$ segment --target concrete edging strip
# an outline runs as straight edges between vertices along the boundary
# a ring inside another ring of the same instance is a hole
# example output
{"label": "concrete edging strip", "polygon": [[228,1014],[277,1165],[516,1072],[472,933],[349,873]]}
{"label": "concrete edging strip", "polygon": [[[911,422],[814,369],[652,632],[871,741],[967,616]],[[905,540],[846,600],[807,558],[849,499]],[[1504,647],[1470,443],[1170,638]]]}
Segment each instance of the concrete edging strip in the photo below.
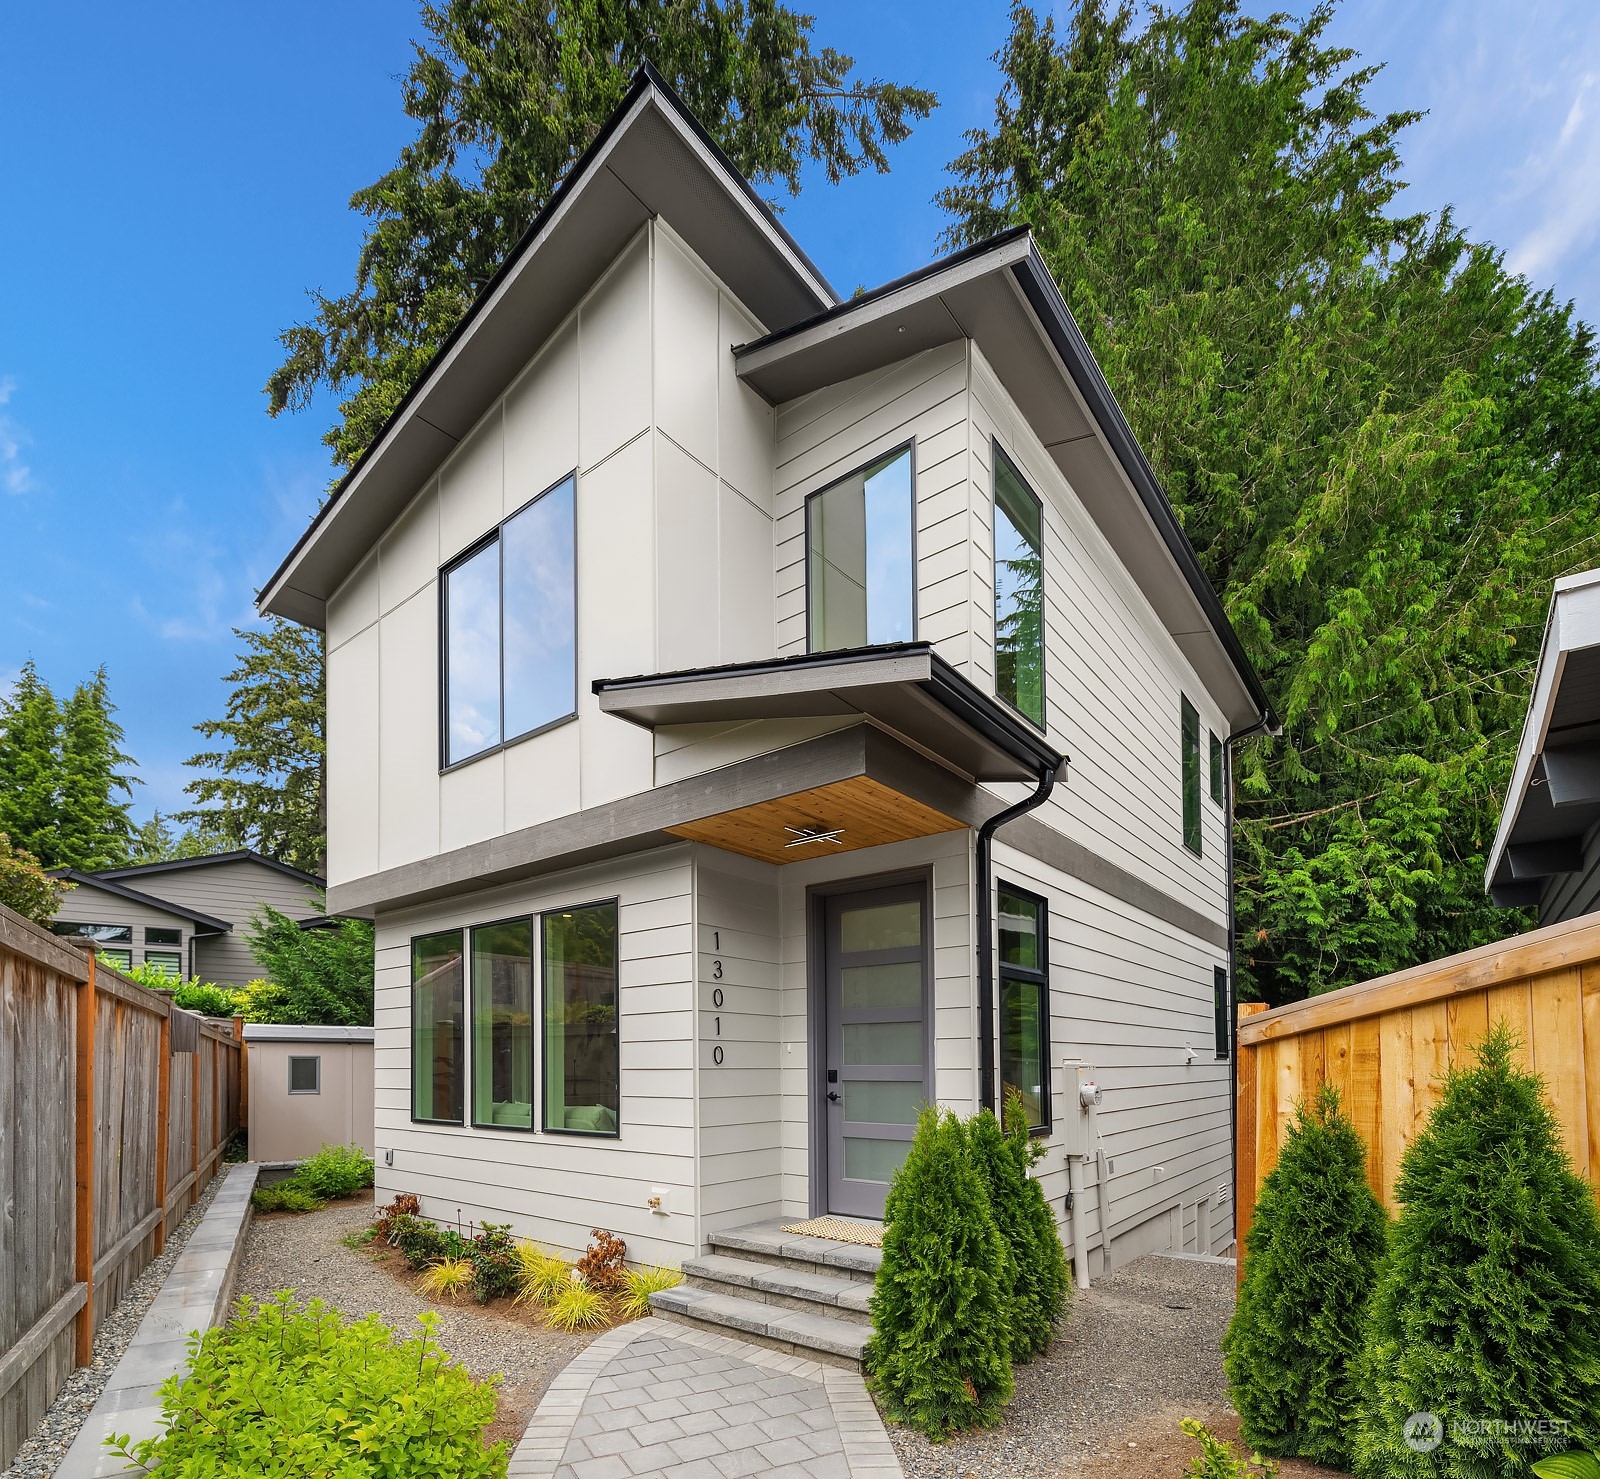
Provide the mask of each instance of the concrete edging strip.
{"label": "concrete edging strip", "polygon": [[159,1385],[185,1366],[189,1332],[213,1328],[227,1320],[240,1265],[258,1167],[252,1163],[228,1167],[205,1215],[187,1241],[59,1468],[56,1479],[99,1479],[104,1476],[144,1473],[105,1450],[104,1439],[112,1432],[126,1433],[136,1440],[157,1434],[161,1412]]}

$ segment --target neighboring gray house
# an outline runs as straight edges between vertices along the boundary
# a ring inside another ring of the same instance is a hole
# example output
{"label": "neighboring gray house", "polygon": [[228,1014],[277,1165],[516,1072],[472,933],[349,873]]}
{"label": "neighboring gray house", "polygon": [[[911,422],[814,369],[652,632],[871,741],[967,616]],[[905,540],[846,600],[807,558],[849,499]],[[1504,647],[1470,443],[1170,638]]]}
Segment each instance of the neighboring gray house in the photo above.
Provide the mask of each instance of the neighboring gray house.
{"label": "neighboring gray house", "polygon": [[193,976],[222,985],[241,985],[265,975],[244,938],[252,917],[264,903],[299,921],[320,917],[323,880],[249,850],[85,873],[78,870],[58,870],[56,875],[77,885],[65,895],[52,927],[57,934],[97,940],[101,952],[128,966],[152,963],[175,975]]}
{"label": "neighboring gray house", "polygon": [[745,1223],[835,1213],[876,1218],[925,1101],[969,1114],[1016,1087],[1047,1149],[1038,1174],[1084,1277],[1155,1248],[1218,1252],[1231,1244],[1228,739],[1271,724],[1268,706],[1188,542],[1026,231],[1014,231],[856,299],[840,299],[664,84],[648,70],[262,592],[260,607],[327,633],[329,911],[375,919],[377,1196],[415,1191],[429,1214],[499,1222],[571,1251],[606,1225],[643,1261],[681,1264]]}
{"label": "neighboring gray house", "polygon": [[1600,569],[1557,579],[1524,725],[1498,829],[1488,860],[1485,883],[1495,903],[1507,907],[1538,907],[1540,925],[1552,924],[1600,909]]}

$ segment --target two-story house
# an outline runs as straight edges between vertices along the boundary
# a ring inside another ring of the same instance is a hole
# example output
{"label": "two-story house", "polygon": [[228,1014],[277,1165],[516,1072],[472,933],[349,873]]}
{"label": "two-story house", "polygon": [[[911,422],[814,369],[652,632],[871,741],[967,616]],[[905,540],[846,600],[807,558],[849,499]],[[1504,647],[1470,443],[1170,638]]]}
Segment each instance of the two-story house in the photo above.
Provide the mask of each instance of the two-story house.
{"label": "two-story house", "polygon": [[1012,232],[867,294],[843,301],[659,78],[647,71],[263,591],[260,606],[327,633],[330,911],[375,919],[377,1195],[412,1190],[430,1214],[501,1222],[570,1251],[605,1225],[640,1259],[678,1264],[734,1226],[833,1213],[875,1218],[925,1101],[970,1114],[1016,1087],[1048,1149],[1038,1171],[1083,1275],[1153,1249],[1221,1250],[1230,1243],[1228,738],[1268,722],[1267,702],[1179,525],[1026,230]]}

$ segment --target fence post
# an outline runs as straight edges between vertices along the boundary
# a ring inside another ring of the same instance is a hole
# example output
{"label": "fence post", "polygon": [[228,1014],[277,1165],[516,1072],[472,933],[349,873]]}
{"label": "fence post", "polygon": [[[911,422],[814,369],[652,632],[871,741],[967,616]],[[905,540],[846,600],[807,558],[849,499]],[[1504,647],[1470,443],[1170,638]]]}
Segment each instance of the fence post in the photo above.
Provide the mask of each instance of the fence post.
{"label": "fence post", "polygon": [[235,1015],[233,1019],[233,1033],[238,1046],[238,1057],[237,1080],[238,1088],[237,1125],[240,1130],[248,1131],[248,1061],[246,1047],[243,1036],[244,1021],[241,1015]]}
{"label": "fence post", "polygon": [[95,1138],[94,1051],[97,1019],[96,996],[96,958],[92,945],[87,952],[87,979],[76,992],[75,1031],[75,1166],[76,1186],[74,1232],[75,1279],[86,1286],[86,1301],[76,1318],[75,1361],[80,1367],[90,1364],[94,1334],[94,1242]]}
{"label": "fence post", "polygon": [[[1240,1286],[1243,1282],[1246,1238],[1252,1222],[1256,1192],[1257,1120],[1257,1046],[1239,1042],[1237,1051],[1235,1124],[1237,1137],[1235,1158],[1238,1184],[1234,1187],[1236,1280]],[[1267,1010],[1267,1004],[1260,1002],[1245,1002],[1238,1005],[1238,1015],[1241,1023],[1248,1017]]]}
{"label": "fence post", "polygon": [[155,1233],[154,1250],[157,1257],[163,1252],[167,1228],[168,1154],[170,1131],[171,1064],[171,1016],[172,1004],[169,999],[166,1013],[160,1021],[157,1075],[158,1079],[157,1092],[156,1197],[160,1219]]}
{"label": "fence post", "polygon": [[[216,1154],[225,1142],[223,1130],[221,1085],[222,1077],[223,1047],[220,1039],[213,1039],[213,1047],[211,1052],[213,1101],[212,1144],[207,1154]],[[216,1175],[220,1160],[213,1160],[212,1175]]]}

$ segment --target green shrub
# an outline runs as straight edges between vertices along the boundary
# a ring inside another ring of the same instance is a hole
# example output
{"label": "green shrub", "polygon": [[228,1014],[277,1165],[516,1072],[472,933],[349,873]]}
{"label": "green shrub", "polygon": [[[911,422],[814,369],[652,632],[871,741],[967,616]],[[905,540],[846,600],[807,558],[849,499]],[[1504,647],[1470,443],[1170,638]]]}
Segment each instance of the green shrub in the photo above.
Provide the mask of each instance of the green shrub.
{"label": "green shrub", "polygon": [[255,958],[266,966],[270,980],[252,982],[247,986],[245,1016],[252,1022],[328,1025],[371,1025],[373,1021],[374,936],[371,922],[343,918],[326,928],[302,929],[299,922],[264,903],[245,934]]}
{"label": "green shrub", "polygon": [[[238,992],[193,978],[173,985],[173,1000],[177,1007],[211,1017],[228,1019],[237,1014],[239,1002]],[[149,967],[139,967],[143,971]]]}
{"label": "green shrub", "polygon": [[325,1200],[336,1200],[350,1196],[374,1184],[374,1161],[360,1146],[352,1145],[324,1145],[314,1155],[303,1161],[293,1174],[292,1179],[302,1187]]}
{"label": "green shrub", "polygon": [[473,1271],[473,1293],[478,1302],[486,1305],[492,1298],[511,1296],[517,1291],[520,1266],[517,1242],[510,1236],[509,1225],[499,1225],[485,1222],[481,1233],[472,1239],[469,1257]]}
{"label": "green shrub", "polygon": [[1340,1109],[1337,1091],[1325,1086],[1312,1103],[1300,1107],[1275,1167],[1262,1185],[1248,1238],[1244,1281],[1223,1348],[1231,1401],[1240,1415],[1244,1439],[1266,1454],[1300,1456],[1330,1467],[1348,1468],[1360,1401],[1352,1365],[1361,1348],[1363,1315],[1384,1255],[1387,1219],[1365,1178],[1365,1150],[1359,1135]]}
{"label": "green shrub", "polygon": [[157,1436],[135,1442],[114,1434],[106,1444],[117,1456],[145,1468],[158,1467],[163,1479],[238,1479],[248,1476],[336,1474],[343,1479],[406,1479],[447,1474],[454,1479],[503,1479],[507,1465],[506,1444],[484,1445],[484,1433],[495,1412],[494,1383],[474,1383],[464,1368],[445,1357],[431,1338],[438,1318],[430,1312],[420,1316],[421,1336],[403,1341],[373,1315],[348,1324],[318,1300],[302,1306],[287,1292],[259,1305],[241,1298],[232,1321],[192,1341],[187,1370],[162,1385],[163,1429]]}
{"label": "green shrub", "polygon": [[1014,1387],[1007,1320],[1009,1256],[994,1219],[983,1180],[973,1162],[965,1130],[953,1115],[926,1108],[921,1114],[911,1152],[891,1183],[887,1201],[883,1255],[870,1305],[873,1329],[863,1360],[871,1382],[893,1420],[911,1425],[937,1442],[958,1429],[995,1424]]}
{"label": "green shrub", "polygon": [[1257,1454],[1250,1460],[1241,1459],[1230,1444],[1215,1437],[1203,1423],[1196,1419],[1187,1418],[1180,1421],[1181,1432],[1199,1442],[1201,1454],[1191,1460],[1187,1473],[1190,1479],[1259,1479],[1270,1479],[1278,1473],[1277,1465]]}
{"label": "green shrub", "polygon": [[291,1177],[277,1184],[256,1188],[252,1193],[252,1204],[258,1212],[276,1212],[280,1211],[300,1213],[319,1210],[324,1204],[322,1200],[299,1184]]}
{"label": "green shrub", "polygon": [[470,1242],[453,1229],[441,1228],[429,1219],[411,1213],[402,1213],[391,1218],[388,1240],[401,1254],[411,1269],[417,1270],[444,1259],[469,1258],[472,1250]]}
{"label": "green shrub", "polygon": [[1044,1148],[1029,1135],[1020,1096],[1012,1089],[1005,1108],[1007,1127],[1004,1131],[993,1113],[985,1109],[968,1122],[967,1130],[974,1163],[983,1176],[995,1221],[1010,1255],[1011,1274],[1010,1299],[1011,1356],[1014,1361],[1028,1362],[1046,1349],[1067,1300],[1069,1285],[1064,1255],[1050,1208],[1037,1181],[1027,1173]]}
{"label": "green shrub", "polygon": [[[1402,1159],[1395,1191],[1404,1209],[1391,1231],[1389,1257],[1371,1302],[1358,1374],[1363,1386],[1363,1415],[1356,1439],[1356,1472],[1364,1479],[1423,1476],[1457,1479],[1524,1474],[1542,1454],[1595,1443],[1600,1406],[1600,1223],[1591,1189],[1572,1170],[1539,1078],[1516,1067],[1514,1037],[1501,1022],[1479,1048],[1476,1067],[1447,1074],[1442,1099]],[[1432,1413],[1444,1424],[1444,1441],[1430,1453],[1415,1453],[1404,1442],[1403,1423],[1418,1411]],[[1540,1421],[1570,1425],[1564,1438],[1541,1438],[1525,1425]],[[1499,1436],[1482,1432],[1483,1420],[1522,1423],[1522,1429]]]}
{"label": "green shrub", "polygon": [[623,1276],[623,1290],[618,1306],[620,1314],[632,1318],[648,1315],[651,1311],[650,1297],[652,1293],[668,1290],[681,1284],[683,1276],[679,1270],[657,1267],[625,1269]]}

